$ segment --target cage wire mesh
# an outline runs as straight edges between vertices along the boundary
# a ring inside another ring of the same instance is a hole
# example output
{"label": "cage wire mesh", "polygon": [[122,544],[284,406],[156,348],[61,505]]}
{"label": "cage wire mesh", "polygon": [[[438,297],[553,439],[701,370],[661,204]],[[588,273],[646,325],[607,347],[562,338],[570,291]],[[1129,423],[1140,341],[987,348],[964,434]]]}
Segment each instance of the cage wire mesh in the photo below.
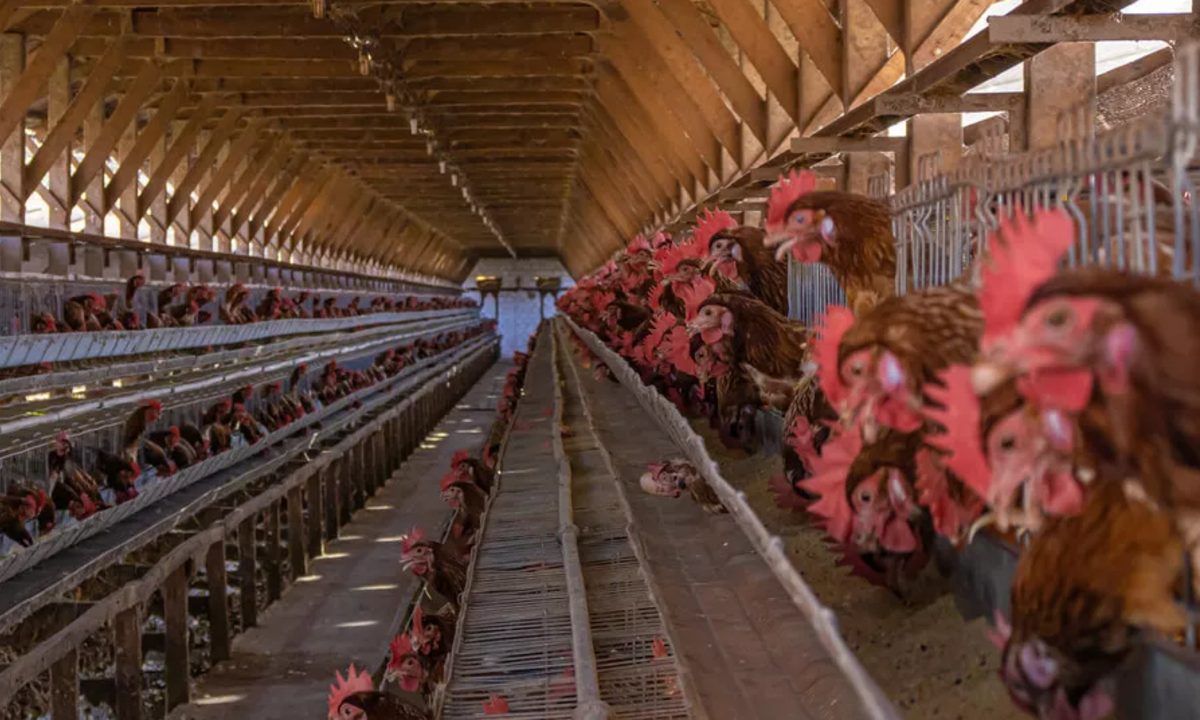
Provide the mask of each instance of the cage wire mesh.
{"label": "cage wire mesh", "polygon": [[[569,355],[569,344],[558,344],[560,368],[565,366],[564,419],[574,430],[574,437],[563,442],[567,458],[593,454],[590,462],[580,464],[581,472],[571,472],[574,523],[579,527],[578,547],[587,600],[601,699],[608,704],[615,717],[625,720],[685,720],[691,717],[684,695],[672,649],[666,642],[666,629],[627,531],[632,522],[609,464],[603,461],[601,445],[584,407],[578,374]],[[663,642],[656,655],[655,640]]]}

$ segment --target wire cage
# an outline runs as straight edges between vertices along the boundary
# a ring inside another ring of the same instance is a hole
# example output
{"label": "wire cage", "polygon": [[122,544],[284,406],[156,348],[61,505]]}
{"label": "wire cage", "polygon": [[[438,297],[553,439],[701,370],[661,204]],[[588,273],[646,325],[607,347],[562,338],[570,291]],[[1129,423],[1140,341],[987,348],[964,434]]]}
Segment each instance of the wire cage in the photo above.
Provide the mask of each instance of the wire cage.
{"label": "wire cage", "polygon": [[810,326],[816,323],[829,305],[844,305],[846,301],[845,294],[833,274],[823,263],[802,263],[788,259],[789,317]]}
{"label": "wire cage", "polygon": [[[314,411],[270,433],[255,421],[262,440],[252,445],[234,433],[231,448],[163,478],[138,457],[142,472],[136,483],[138,496],[118,505],[111,490],[105,489],[100,495],[111,508],[78,521],[65,512],[57,513],[54,530],[39,538],[36,519],[25,527],[36,540],[30,548],[22,548],[7,538],[0,538],[0,582],[32,566],[44,559],[124,519],[164,497],[218,471],[223,470],[338,411],[362,397],[380,390],[375,384],[356,391],[326,406],[313,396]],[[0,494],[13,487],[38,488],[50,493],[52,489],[48,475],[48,454],[54,443],[54,433],[35,427],[28,433],[15,433],[0,450]],[[126,404],[91,416],[67,429],[73,445],[75,462],[91,471],[101,450],[115,454],[122,449],[124,424],[135,406]],[[162,415],[149,431],[190,422],[200,427],[203,413],[242,384],[234,382],[178,394],[164,404]],[[349,369],[365,369],[384,348],[428,338],[436,347],[462,326],[424,331],[399,339],[394,337],[336,358],[340,366]],[[257,377],[253,385],[255,391],[243,404],[252,416],[262,403],[259,391],[266,384],[284,380],[294,369],[290,366]],[[462,345],[441,352],[415,353],[419,359],[387,382],[399,381],[462,349]],[[314,379],[320,376],[326,363],[315,364],[298,380],[299,389],[311,391]],[[479,333],[467,332],[463,338],[468,345]],[[92,472],[98,482],[104,482],[98,473]]]}

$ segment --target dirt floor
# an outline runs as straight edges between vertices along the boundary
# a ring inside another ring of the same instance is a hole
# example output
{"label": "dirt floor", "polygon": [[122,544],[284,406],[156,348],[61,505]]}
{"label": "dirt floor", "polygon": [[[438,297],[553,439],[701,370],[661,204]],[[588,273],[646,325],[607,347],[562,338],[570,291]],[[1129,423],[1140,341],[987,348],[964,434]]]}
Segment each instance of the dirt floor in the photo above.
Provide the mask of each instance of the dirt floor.
{"label": "dirt floor", "polygon": [[921,594],[905,603],[885,589],[874,587],[834,564],[834,556],[824,544],[819,530],[805,526],[802,516],[776,508],[768,487],[768,478],[783,471],[779,458],[727,450],[705,423],[697,421],[692,426],[705,438],[710,452],[722,467],[724,478],[744,492],[766,526],[784,540],[792,561],[821,600],[836,613],[844,636],[869,672],[909,718],[924,720],[928,718],[1006,720],[1026,717],[1013,706],[997,675],[998,653],[985,635],[985,621],[965,622],[955,608],[948,584],[931,565],[920,579]]}

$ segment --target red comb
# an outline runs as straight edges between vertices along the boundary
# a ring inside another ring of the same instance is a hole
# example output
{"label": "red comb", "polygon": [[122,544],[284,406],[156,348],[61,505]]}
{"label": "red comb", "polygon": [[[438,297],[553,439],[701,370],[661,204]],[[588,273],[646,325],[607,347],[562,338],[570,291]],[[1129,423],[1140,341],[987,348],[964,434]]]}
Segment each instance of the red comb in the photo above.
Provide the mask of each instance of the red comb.
{"label": "red comb", "polygon": [[402,547],[404,552],[409,552],[418,544],[424,540],[425,534],[423,530],[419,527],[414,527],[409,533],[403,536],[402,541]]}
{"label": "red comb", "polygon": [[454,471],[451,471],[442,476],[440,483],[440,490],[445,491],[456,482],[458,481],[458,477]]}
{"label": "red comb", "polygon": [[693,236],[695,244],[703,249],[707,256],[712,238],[721,231],[737,227],[737,223],[727,211],[717,211],[705,210],[694,230]]}
{"label": "red comb", "polygon": [[451,466],[456,467],[461,464],[470,460],[470,453],[465,450],[459,450],[452,456]]}
{"label": "red comb", "polygon": [[641,252],[651,252],[651,247],[649,242],[644,235],[639,233],[629,243],[626,248],[626,254],[635,254]]}
{"label": "red comb", "polygon": [[492,694],[487,702],[483,704],[484,715],[504,715],[510,712],[509,704],[503,696],[496,694]]}
{"label": "red comb", "polygon": [[652,649],[653,657],[657,659],[667,658],[669,654],[664,639],[660,637],[656,637],[652,642]]}
{"label": "red comb", "polygon": [[820,320],[813,349],[814,357],[818,365],[818,379],[829,403],[836,407],[844,398],[847,390],[841,379],[838,358],[838,350],[842,339],[847,331],[854,325],[855,319],[852,311],[844,306],[829,305]]}
{"label": "red comb", "polygon": [[655,360],[654,352],[660,348],[662,343],[671,329],[677,325],[676,319],[668,313],[660,312],[653,317],[651,324],[650,331],[642,341],[642,345],[646,350],[646,354],[649,360]]}
{"label": "red comb", "polygon": [[[974,391],[971,379],[971,368],[963,365],[953,365],[938,374],[943,386],[932,383],[926,384],[923,390],[933,402],[925,406],[926,418],[944,429],[940,432],[927,434],[927,443],[946,453],[943,463],[981,498],[987,498],[991,475],[981,440],[981,413],[979,399]],[[943,409],[934,406],[939,404]]]}
{"label": "red comb", "polygon": [[669,332],[665,339],[663,344],[665,356],[670,363],[681,372],[691,375],[696,376],[699,369],[692,357],[690,347],[691,339],[685,327],[681,325],[675,325]]}
{"label": "red comb", "polygon": [[686,320],[689,321],[693,320],[700,307],[716,290],[716,285],[714,281],[706,277],[700,277],[678,290],[677,294],[684,303]]}
{"label": "red comb", "polygon": [[999,231],[989,235],[986,260],[981,270],[981,285],[978,296],[985,319],[985,328],[982,344],[985,350],[993,342],[1017,326],[1029,298],[1037,288],[1057,272],[1059,261],[1075,241],[1075,226],[1070,216],[1063,209],[1043,210],[1036,212],[1031,223],[1019,209],[1014,215],[1001,219]]}
{"label": "red comb", "polygon": [[161,411],[162,407],[162,403],[159,401],[154,399],[150,399],[143,403],[143,407],[153,409],[157,411]]}
{"label": "red comb", "polygon": [[817,175],[811,171],[794,171],[780,178],[771,191],[768,202],[768,211],[766,225],[767,232],[775,232],[781,230],[785,224],[787,211],[800,197],[816,190],[817,184]]}
{"label": "red comb", "polygon": [[849,470],[853,462],[863,448],[860,429],[855,426],[848,428],[836,428],[823,447],[821,455],[813,460],[812,476],[799,482],[802,488],[821,497],[809,506],[810,512],[822,519],[825,532],[837,542],[844,543],[850,538],[852,522],[852,511],[846,493]]}
{"label": "red comb", "polygon": [[682,262],[690,259],[701,260],[707,252],[707,245],[702,245],[694,238],[677,245],[663,247],[656,252],[655,256],[660,272],[664,275],[670,275],[674,273]]}
{"label": "red comb", "polygon": [[364,671],[359,673],[352,663],[349,667],[345,678],[337,671],[336,676],[336,684],[330,686],[329,701],[329,720],[335,720],[338,716],[338,710],[343,702],[350,696],[359,692],[369,692],[374,689],[373,682],[369,674]]}
{"label": "red comb", "polygon": [[414,655],[413,646],[410,637],[406,634],[402,633],[395,636],[390,644],[390,656],[388,666],[390,668],[399,668],[406,656]]}

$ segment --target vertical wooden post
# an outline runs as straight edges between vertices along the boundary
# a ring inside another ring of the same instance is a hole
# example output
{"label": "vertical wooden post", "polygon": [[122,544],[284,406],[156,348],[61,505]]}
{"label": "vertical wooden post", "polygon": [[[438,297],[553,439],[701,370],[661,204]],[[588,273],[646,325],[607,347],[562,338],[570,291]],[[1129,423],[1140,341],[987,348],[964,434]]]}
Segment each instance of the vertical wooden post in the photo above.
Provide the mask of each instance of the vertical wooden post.
{"label": "vertical wooden post", "polygon": [[78,651],[74,647],[51,666],[50,674],[51,680],[51,720],[77,720],[79,716],[79,709],[78,705],[79,689]]}
{"label": "vertical wooden post", "polygon": [[243,630],[255,626],[257,622],[257,593],[255,581],[256,567],[256,546],[255,529],[257,517],[251,516],[242,521],[238,528],[240,603]]}
{"label": "vertical wooden post", "polygon": [[206,556],[206,574],[209,594],[208,603],[208,611],[210,626],[211,657],[214,664],[231,658],[231,632],[227,592],[227,574],[225,562],[225,540],[223,538],[210,547]]}
{"label": "vertical wooden post", "polygon": [[[69,196],[69,172],[70,146],[56,159],[47,174],[47,184],[51,198],[48,203],[48,226],[57,229],[67,229],[69,222],[69,214],[65,205]],[[53,128],[59,123],[71,102],[70,77],[70,57],[64,57],[56,65],[49,79],[49,89],[47,98],[47,129]]]}
{"label": "vertical wooden post", "polygon": [[342,506],[343,502],[343,494],[340,487],[340,468],[341,462],[334,460],[322,472],[326,495],[326,509],[325,538],[331,541],[339,538],[341,521],[343,516]]}
{"label": "vertical wooden post", "polygon": [[266,549],[266,560],[265,565],[267,585],[267,595],[269,603],[278,600],[282,594],[282,553],[280,533],[281,517],[281,508],[279,502],[272,502],[265,511],[266,519],[265,527],[266,531],[265,545]]}
{"label": "vertical wooden post", "polygon": [[325,521],[325,494],[323,490],[322,479],[324,471],[319,471],[311,476],[307,481],[306,496],[308,507],[308,520],[307,524],[308,538],[308,557],[317,557],[323,554],[324,547],[323,536],[323,525]]}
{"label": "vertical wooden post", "polygon": [[364,442],[359,442],[348,452],[348,462],[344,464],[347,478],[352,489],[352,507],[357,510],[365,505],[367,493],[363,459]]}
{"label": "vertical wooden post", "polygon": [[[167,200],[165,193],[159,193],[153,200],[149,209],[148,218],[150,229],[150,242],[163,244],[167,242],[166,204]],[[167,137],[164,133],[154,144],[149,155],[150,167],[157,167],[164,161],[167,151]],[[133,183],[135,190],[137,183]]]}
{"label": "vertical wooden post", "polygon": [[[23,224],[25,220],[23,187],[25,144],[25,112],[12,133],[0,143],[0,220]],[[25,38],[23,34],[3,32],[0,36],[0,96],[8,97],[25,68]]]}
{"label": "vertical wooden post", "polygon": [[[120,237],[127,239],[137,239],[137,220],[139,216],[137,202],[137,181],[133,180],[116,199],[117,213]],[[123,131],[118,141],[118,157],[123,158],[128,157],[136,144],[137,122],[129,124]],[[105,209],[110,211],[114,208],[110,207]]]}
{"label": "vertical wooden post", "polygon": [[190,670],[188,614],[187,600],[189,579],[186,565],[182,565],[169,575],[161,591],[163,599],[166,628],[166,707],[168,712],[175,707],[190,701]]}
{"label": "vertical wooden post", "polygon": [[[103,172],[97,172],[93,178],[83,190],[81,204],[84,216],[84,232],[95,234],[103,234],[104,176]],[[104,126],[105,118],[104,102],[98,102],[89,110],[83,126],[84,146],[89,149],[97,140]]]}
{"label": "vertical wooden post", "polygon": [[122,611],[114,618],[114,652],[116,699],[116,716],[121,720],[139,720],[142,716],[142,670],[141,627],[140,607],[135,606]]}
{"label": "vertical wooden post", "polygon": [[[1096,93],[1095,70],[1095,47],[1093,43],[1075,42],[1058,44],[1036,55],[1025,63],[1026,115],[1026,141],[1030,150],[1054,146],[1059,140],[1059,114],[1076,109],[1092,101]],[[1017,151],[1024,148],[1012,148]]]}
{"label": "vertical wooden post", "polygon": [[287,496],[288,515],[287,528],[287,542],[289,554],[290,578],[293,583],[300,577],[307,574],[307,556],[305,551],[306,537],[303,508],[302,489],[299,484],[288,491]]}
{"label": "vertical wooden post", "polygon": [[924,157],[937,153],[941,154],[941,161],[938,169],[941,173],[956,170],[962,157],[963,147],[962,115],[957,113],[917,115],[910,120],[908,125],[909,139],[909,181],[916,182],[922,179],[919,173],[919,166]]}

